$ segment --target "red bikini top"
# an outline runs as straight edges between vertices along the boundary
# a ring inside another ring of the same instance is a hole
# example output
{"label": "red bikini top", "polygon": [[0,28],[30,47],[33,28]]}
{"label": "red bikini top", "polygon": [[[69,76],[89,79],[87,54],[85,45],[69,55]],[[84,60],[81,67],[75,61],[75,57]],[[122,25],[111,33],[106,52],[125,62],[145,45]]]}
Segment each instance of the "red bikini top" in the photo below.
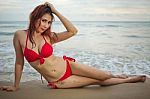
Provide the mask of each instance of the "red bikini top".
{"label": "red bikini top", "polygon": [[32,50],[27,48],[28,37],[28,33],[27,32],[26,43],[24,51],[24,55],[27,61],[29,62],[33,62],[39,59],[40,60],[40,64],[43,64],[45,60],[44,58],[51,56],[53,52],[53,47],[47,42],[46,41],[46,40],[42,34],[44,41],[45,39],[45,44],[42,46],[40,54],[39,54]]}

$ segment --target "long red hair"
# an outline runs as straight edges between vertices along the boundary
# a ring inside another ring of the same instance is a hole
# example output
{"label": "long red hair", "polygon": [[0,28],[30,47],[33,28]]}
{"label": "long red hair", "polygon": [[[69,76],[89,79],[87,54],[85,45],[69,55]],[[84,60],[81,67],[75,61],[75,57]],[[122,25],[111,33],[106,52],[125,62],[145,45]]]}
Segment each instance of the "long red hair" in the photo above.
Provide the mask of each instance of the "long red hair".
{"label": "long red hair", "polygon": [[[47,13],[50,14],[52,19],[51,19],[53,22],[54,18],[54,17],[52,13],[51,8],[47,5],[40,5],[36,7],[31,13],[29,18],[30,20],[28,31],[29,39],[30,40],[32,44],[32,49],[34,44],[36,47],[36,44],[34,40],[33,39],[33,34],[36,30],[36,29],[35,25],[38,20],[39,19],[45,14]],[[51,32],[52,34],[51,29],[51,25],[47,30],[42,33],[42,35],[47,35],[50,37],[50,41],[51,43],[53,39],[54,41],[54,37],[51,36]],[[55,35],[53,36],[56,36],[57,38],[57,36],[54,32]]]}

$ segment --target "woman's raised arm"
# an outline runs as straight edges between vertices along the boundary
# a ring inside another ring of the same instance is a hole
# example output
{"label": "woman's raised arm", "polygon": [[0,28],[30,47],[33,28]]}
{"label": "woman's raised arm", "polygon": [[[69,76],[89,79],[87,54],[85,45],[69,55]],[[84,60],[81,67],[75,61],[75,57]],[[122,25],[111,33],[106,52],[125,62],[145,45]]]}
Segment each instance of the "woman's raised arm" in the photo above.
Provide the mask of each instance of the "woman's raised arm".
{"label": "woman's raised arm", "polygon": [[53,5],[49,3],[45,3],[49,5],[52,11],[60,20],[66,29],[68,31],[64,31],[57,34],[57,40],[56,38],[54,43],[56,43],[67,39],[71,37],[77,33],[77,30],[75,26],[66,18],[59,12],[55,9]]}

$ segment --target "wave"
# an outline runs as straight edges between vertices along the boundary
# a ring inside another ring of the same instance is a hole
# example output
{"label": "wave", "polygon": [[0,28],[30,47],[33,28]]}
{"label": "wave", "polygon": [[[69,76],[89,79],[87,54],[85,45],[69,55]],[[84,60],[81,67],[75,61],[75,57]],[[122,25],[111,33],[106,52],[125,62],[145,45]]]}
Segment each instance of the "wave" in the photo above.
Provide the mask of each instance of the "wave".
{"label": "wave", "polygon": [[123,36],[123,37],[136,38],[150,38],[150,37],[143,36],[131,35],[126,35],[128,36]]}
{"label": "wave", "polygon": [[6,36],[12,35],[15,33],[13,32],[0,32],[0,33],[1,36],[6,35],[4,36],[8,35]]}
{"label": "wave", "polygon": [[123,27],[125,26],[117,25],[96,25],[96,27]]}
{"label": "wave", "polygon": [[119,25],[105,25],[105,27],[122,27]]}
{"label": "wave", "polygon": [[5,26],[0,26],[0,28],[14,28],[23,27],[21,26],[11,26],[3,25]]}

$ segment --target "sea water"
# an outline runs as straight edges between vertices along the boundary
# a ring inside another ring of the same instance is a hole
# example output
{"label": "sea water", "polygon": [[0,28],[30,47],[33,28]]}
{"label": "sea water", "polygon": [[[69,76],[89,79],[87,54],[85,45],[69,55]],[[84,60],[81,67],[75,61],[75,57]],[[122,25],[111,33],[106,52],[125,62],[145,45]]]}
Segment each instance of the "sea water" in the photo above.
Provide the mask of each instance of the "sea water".
{"label": "sea water", "polygon": [[[69,39],[54,45],[54,54],[61,57],[64,55],[75,58],[77,61],[99,69],[109,71],[115,74],[122,74],[133,75],[146,74],[149,78],[150,74],[150,22],[144,22],[110,21],[74,21],[73,24],[77,27],[78,31],[77,35],[76,35]],[[28,22],[24,21],[1,21],[0,24],[0,81],[13,81],[14,77],[14,72],[15,54],[13,46],[13,42],[12,42],[15,31],[20,30],[24,30],[28,28]],[[27,81],[31,80],[40,79],[40,74],[35,71],[28,63],[25,59],[25,63],[23,72],[23,76],[21,81]],[[57,21],[53,23],[52,30],[53,31],[57,33],[64,31],[65,31],[65,29],[61,23],[62,22],[57,22]]]}

